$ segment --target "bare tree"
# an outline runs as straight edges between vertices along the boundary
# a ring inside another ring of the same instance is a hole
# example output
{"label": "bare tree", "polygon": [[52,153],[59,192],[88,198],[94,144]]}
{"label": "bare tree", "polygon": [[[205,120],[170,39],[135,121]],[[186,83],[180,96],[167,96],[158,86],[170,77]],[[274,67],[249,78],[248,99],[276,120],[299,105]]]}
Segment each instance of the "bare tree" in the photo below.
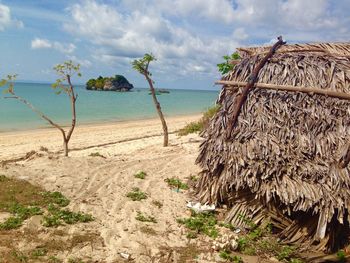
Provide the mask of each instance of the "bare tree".
{"label": "bare tree", "polygon": [[[75,74],[80,77],[81,76],[80,69],[80,64],[74,65],[72,61],[67,61],[62,64],[59,64],[54,67],[54,69],[60,77],[52,86],[56,90],[56,94],[59,94],[63,92],[67,94],[70,100],[71,104],[71,112],[72,116],[71,121],[71,125],[67,133],[62,127],[62,126],[56,123],[50,118],[39,110],[24,98],[16,94],[14,88],[14,82],[16,79],[17,75],[8,75],[7,78],[0,81],[0,86],[7,86],[5,93],[12,95],[4,98],[11,99],[16,99],[23,103],[42,118],[54,127],[58,129],[62,133],[63,139],[63,143],[64,155],[67,156],[69,151],[68,145],[76,124],[76,102],[78,95],[74,92],[74,87],[71,82],[71,77]],[[65,81],[68,85],[64,85]]]}
{"label": "bare tree", "polygon": [[163,145],[164,147],[168,146],[168,130],[166,122],[163,114],[161,108],[160,104],[156,96],[156,94],[154,86],[153,87],[154,82],[151,78],[152,74],[148,70],[150,62],[156,60],[154,56],[151,54],[145,54],[143,58],[136,60],[135,59],[132,63],[133,68],[136,70],[145,77],[149,85],[154,104],[155,104],[156,109],[162,124],[163,132],[164,136]]}

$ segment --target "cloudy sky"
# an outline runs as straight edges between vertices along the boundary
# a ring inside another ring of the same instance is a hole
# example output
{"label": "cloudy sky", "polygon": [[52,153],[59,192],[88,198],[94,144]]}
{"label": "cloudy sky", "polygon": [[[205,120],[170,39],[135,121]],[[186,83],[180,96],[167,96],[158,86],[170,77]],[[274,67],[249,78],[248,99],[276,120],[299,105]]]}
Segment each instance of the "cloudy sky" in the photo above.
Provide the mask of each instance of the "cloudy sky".
{"label": "cloudy sky", "polygon": [[81,64],[82,68],[83,78],[75,81],[82,83],[92,76],[122,74],[138,87],[146,87],[144,80],[131,69],[130,62],[148,52],[154,54],[158,59],[151,67],[155,81],[161,88],[180,88],[213,89],[212,84],[219,76],[215,65],[222,60],[222,55],[232,53],[236,47],[272,43],[277,35],[282,35],[289,43],[304,42],[335,41],[349,41],[350,29],[350,0],[68,0],[0,0],[0,48],[1,52],[0,69],[1,76],[11,73],[18,73],[21,80],[40,81],[50,82],[56,78],[51,68],[56,64],[70,59]]}

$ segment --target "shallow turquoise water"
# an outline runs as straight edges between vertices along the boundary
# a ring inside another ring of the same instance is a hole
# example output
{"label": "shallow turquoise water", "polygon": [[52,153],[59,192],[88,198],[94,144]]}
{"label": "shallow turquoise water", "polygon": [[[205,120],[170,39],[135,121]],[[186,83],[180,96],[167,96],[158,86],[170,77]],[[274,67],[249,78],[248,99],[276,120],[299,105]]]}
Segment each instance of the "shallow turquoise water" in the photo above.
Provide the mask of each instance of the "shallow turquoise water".
{"label": "shallow turquoise water", "polygon": [[[77,116],[78,124],[110,122],[137,119],[157,117],[157,115],[150,95],[148,89],[136,89],[132,92],[111,92],[89,91],[82,86],[77,86],[76,91],[78,95],[77,106]],[[61,124],[66,125],[70,123],[70,106],[68,97],[64,94],[56,95],[50,85],[46,84],[20,83],[16,83],[15,90],[18,95],[22,96],[55,121]],[[170,90],[170,94],[163,94],[158,96],[160,102],[165,116],[183,115],[196,113],[200,113],[210,106],[214,105],[216,99],[219,91],[183,90]],[[43,127],[50,127],[47,123],[39,117],[23,104],[17,100],[0,98],[0,132],[13,130],[32,129]]]}

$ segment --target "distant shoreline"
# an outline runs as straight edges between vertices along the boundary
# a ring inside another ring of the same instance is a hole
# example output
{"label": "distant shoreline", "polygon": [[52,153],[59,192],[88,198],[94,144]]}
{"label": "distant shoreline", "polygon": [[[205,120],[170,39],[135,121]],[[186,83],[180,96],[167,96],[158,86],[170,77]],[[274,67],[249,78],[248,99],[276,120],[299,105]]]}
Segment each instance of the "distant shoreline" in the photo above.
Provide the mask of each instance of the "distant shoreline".
{"label": "distant shoreline", "polygon": [[[115,120],[117,119],[111,120],[99,121],[85,122],[79,123],[79,119],[78,118],[77,123],[76,127],[88,127],[105,126],[123,123],[131,123],[141,121],[154,120],[158,120],[158,119],[157,115],[153,117],[146,117],[125,119]],[[49,124],[45,125],[44,125],[36,127],[29,127],[17,128],[9,130],[7,129],[2,129],[0,126],[0,135],[21,133],[41,131],[50,130],[55,130],[58,128],[53,127]],[[202,113],[198,112],[199,113],[193,112],[195,113],[181,114],[169,115],[165,114],[165,118],[190,117],[199,115],[199,119]],[[62,125],[63,128],[67,128],[71,127],[67,124],[68,125]]]}
{"label": "distant shoreline", "polygon": [[[109,125],[127,124],[140,122],[147,121],[156,121],[160,119],[157,117],[145,117],[143,118],[136,118],[121,120],[110,120],[94,122],[87,122],[81,123],[77,122],[76,128],[79,127],[87,128],[96,127],[111,126]],[[37,132],[57,130],[58,129],[49,125],[51,124],[47,124],[47,126],[42,126],[35,128],[24,128],[10,130],[6,130],[2,131],[0,128],[0,136],[10,134],[33,133]],[[187,114],[165,115],[166,120],[169,119],[178,118],[182,118],[198,116],[198,120],[202,115],[202,113],[191,113]],[[67,125],[63,125],[62,127],[64,128],[68,128],[71,126]]]}

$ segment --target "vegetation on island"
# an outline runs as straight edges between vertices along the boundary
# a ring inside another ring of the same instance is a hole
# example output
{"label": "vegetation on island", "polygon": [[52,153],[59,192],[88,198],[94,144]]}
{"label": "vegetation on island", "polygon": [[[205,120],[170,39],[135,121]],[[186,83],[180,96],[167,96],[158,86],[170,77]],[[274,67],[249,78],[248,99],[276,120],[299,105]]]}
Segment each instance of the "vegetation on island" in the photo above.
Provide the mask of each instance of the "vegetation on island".
{"label": "vegetation on island", "polygon": [[93,78],[88,80],[86,84],[86,89],[89,90],[94,90],[107,91],[105,90],[112,91],[128,91],[133,88],[133,85],[129,83],[129,82],[124,76],[120,75],[116,75],[113,77],[105,77],[99,76],[98,78],[94,79]]}
{"label": "vegetation on island", "polygon": [[132,63],[133,68],[145,77],[149,85],[154,104],[162,124],[163,132],[164,135],[163,144],[164,147],[168,146],[168,128],[159,102],[157,98],[156,91],[154,87],[154,82],[151,78],[152,74],[148,70],[150,62],[151,62],[157,59],[151,54],[145,54],[143,58],[136,60],[135,59]]}
{"label": "vegetation on island", "polygon": [[64,93],[69,97],[71,106],[71,125],[67,133],[62,127],[62,126],[53,121],[53,120],[39,110],[33,105],[23,97],[19,96],[15,93],[14,85],[17,75],[8,75],[7,78],[0,80],[0,87],[5,86],[6,88],[4,92],[5,94],[9,94],[11,95],[4,98],[11,99],[15,99],[23,103],[33,111],[41,118],[48,122],[51,125],[56,128],[61,132],[63,137],[63,141],[64,155],[68,156],[69,148],[68,150],[68,145],[76,124],[76,101],[78,96],[75,92],[74,87],[71,81],[71,77],[76,74],[79,77],[81,77],[80,68],[80,64],[74,64],[71,60],[65,62],[62,64],[55,65],[54,69],[59,77],[53,85],[52,83],[52,88],[56,90],[56,94]]}

